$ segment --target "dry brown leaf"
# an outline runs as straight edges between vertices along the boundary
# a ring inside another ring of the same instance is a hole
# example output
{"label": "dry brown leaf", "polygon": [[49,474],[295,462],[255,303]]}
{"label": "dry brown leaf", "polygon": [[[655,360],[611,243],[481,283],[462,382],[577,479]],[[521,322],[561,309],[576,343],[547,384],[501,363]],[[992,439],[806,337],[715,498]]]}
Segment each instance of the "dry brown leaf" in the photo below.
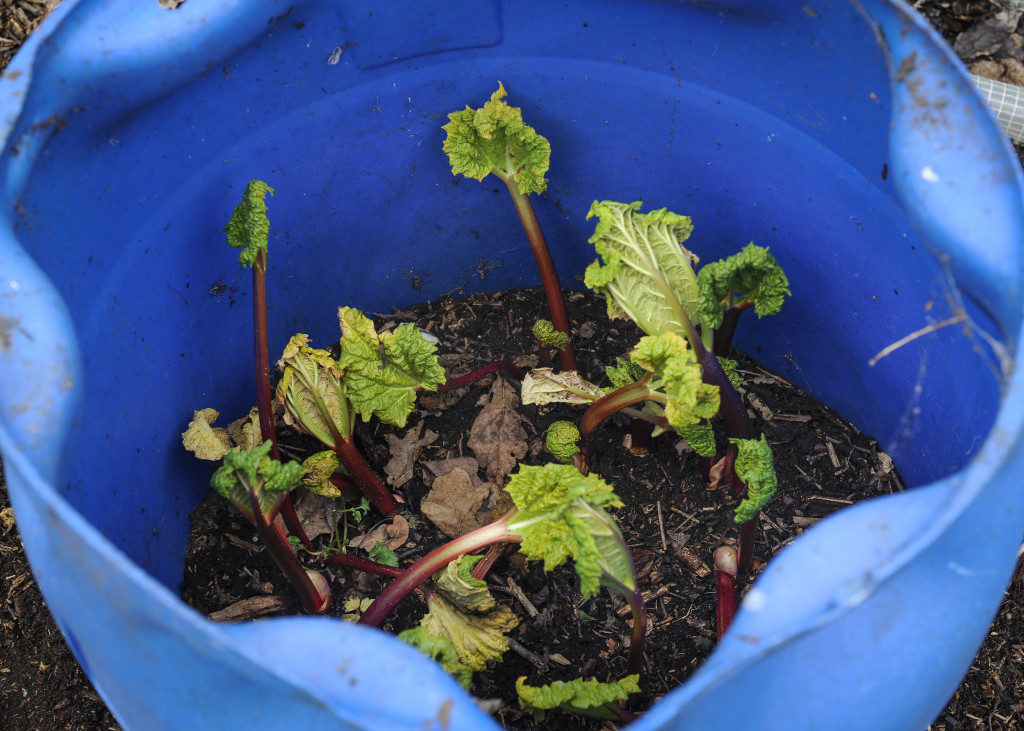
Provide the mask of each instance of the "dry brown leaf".
{"label": "dry brown leaf", "polygon": [[474,484],[470,476],[465,470],[456,468],[447,474],[436,478],[431,490],[421,502],[421,512],[449,537],[455,538],[481,526],[477,518],[477,513],[491,494],[490,483]]}
{"label": "dry brown leaf", "polygon": [[432,485],[434,479],[448,474],[455,469],[462,469],[469,474],[475,486],[484,482],[478,475],[479,464],[474,457],[450,457],[446,459],[422,462],[424,482],[428,487]]}
{"label": "dry brown leaf", "polygon": [[390,450],[391,458],[384,468],[387,478],[388,484],[394,487],[400,487],[413,478],[413,467],[418,450],[424,446],[431,444],[437,439],[438,435],[429,429],[421,439],[420,435],[424,424],[422,420],[418,425],[409,429],[404,436],[400,438],[391,434],[385,434]]}
{"label": "dry brown leaf", "polygon": [[484,395],[478,403],[483,409],[472,425],[467,445],[474,453],[481,466],[485,469],[489,480],[502,486],[507,476],[527,453],[527,434],[522,424],[523,418],[516,410],[519,404],[517,389],[513,387],[503,378],[499,376],[488,394]]}
{"label": "dry brown leaf", "polygon": [[333,500],[313,493],[306,493],[295,506],[295,511],[309,538],[312,539],[320,535],[333,533],[334,527],[328,522],[326,514],[326,507]]}
{"label": "dry brown leaf", "polygon": [[370,552],[377,544],[383,542],[390,550],[394,551],[405,543],[409,535],[409,526],[407,520],[400,515],[396,515],[390,523],[382,523],[366,534],[351,540],[349,546]]}

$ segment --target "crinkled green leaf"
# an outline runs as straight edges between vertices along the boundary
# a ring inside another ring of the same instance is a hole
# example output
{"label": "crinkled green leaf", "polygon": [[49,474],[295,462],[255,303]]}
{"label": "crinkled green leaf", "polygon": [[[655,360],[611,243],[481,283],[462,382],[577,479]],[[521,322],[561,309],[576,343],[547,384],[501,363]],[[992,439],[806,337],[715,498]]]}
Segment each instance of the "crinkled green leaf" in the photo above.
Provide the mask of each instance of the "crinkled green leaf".
{"label": "crinkled green leaf", "polygon": [[449,155],[453,174],[481,180],[492,172],[506,181],[513,180],[523,194],[542,193],[547,185],[544,175],[548,171],[550,156],[550,143],[522,121],[521,109],[508,106],[504,98],[507,92],[499,81],[499,88],[481,109],[470,108],[449,114],[449,122],[442,128],[448,133],[442,149]]}
{"label": "crinkled green leaf", "polygon": [[777,478],[773,465],[773,453],[763,433],[759,439],[730,439],[731,443],[737,445],[738,451],[735,463],[736,474],[747,486],[747,495],[735,510],[734,521],[738,524],[751,520],[774,496],[777,486]]}
{"label": "crinkled green leaf", "polygon": [[703,457],[713,457],[716,453],[716,443],[714,433],[710,422],[706,421],[701,422],[685,427],[677,428],[676,431],[691,448],[699,455]]}
{"label": "crinkled green leaf", "polygon": [[586,216],[599,218],[594,233],[590,238],[601,258],[587,268],[584,281],[587,286],[606,295],[609,318],[630,318],[649,336],[671,331],[684,332],[679,313],[693,322],[699,293],[694,267],[699,259],[682,245],[692,231],[691,218],[660,209],[644,214],[638,213],[641,201],[628,204],[610,201],[595,202]]}
{"label": "crinkled green leaf", "polygon": [[581,580],[581,594],[591,596],[597,593],[607,557],[601,555],[594,536],[608,532],[604,519],[599,519],[605,506],[621,507],[622,503],[606,482],[594,474],[582,475],[571,465],[550,464],[542,466],[521,465],[519,471],[511,476],[506,489],[519,511],[508,522],[508,530],[522,538],[519,550],[532,560],[544,560],[544,571],[550,571],[564,563],[569,558],[573,558],[576,571]]}
{"label": "crinkled green leaf", "polygon": [[558,681],[542,686],[531,686],[527,684],[525,675],[516,680],[516,689],[522,709],[532,712],[535,721],[539,723],[543,721],[547,711],[557,708],[599,719],[614,719],[619,717],[619,703],[628,699],[631,694],[639,693],[638,674],[633,674],[613,683],[604,683],[595,679],[587,680],[580,678],[568,682]]}
{"label": "crinkled green leaf", "polygon": [[578,445],[581,435],[577,425],[568,421],[561,420],[552,423],[547,430],[546,439],[546,447],[559,464],[571,464],[575,455],[580,451]]}
{"label": "crinkled green leaf", "polygon": [[734,388],[739,389],[743,383],[743,379],[737,369],[739,363],[735,360],[720,356],[716,357],[723,371],[730,383]]}
{"label": "crinkled green leaf", "polygon": [[220,414],[210,407],[194,411],[193,420],[189,423],[186,432],[182,433],[182,439],[185,449],[194,453],[198,459],[213,461],[221,460],[231,449],[231,441],[228,433],[225,429],[211,427]]}
{"label": "crinkled green leaf", "polygon": [[625,387],[631,385],[639,380],[647,373],[642,367],[630,361],[617,357],[615,366],[606,366],[605,371],[613,386],[613,390]]}
{"label": "crinkled green leaf", "polygon": [[563,349],[570,343],[570,336],[555,329],[553,323],[547,320],[538,320],[533,327],[533,333],[536,339],[540,342],[558,349]]}
{"label": "crinkled green leaf", "polygon": [[435,344],[426,340],[418,328],[411,324],[403,324],[395,330],[376,333],[372,320],[353,308],[341,307],[338,312],[342,331],[340,364],[344,371],[344,382],[349,400],[365,422],[374,416],[387,423],[403,427],[414,407],[417,389],[432,391],[445,382],[445,371],[438,361]]}
{"label": "crinkled green leaf", "polygon": [[251,521],[255,522],[251,496],[255,496],[264,522],[270,522],[285,494],[300,484],[306,468],[294,461],[282,463],[267,456],[273,443],[269,440],[248,451],[234,448],[225,455],[223,463],[211,478],[211,486],[220,494],[229,500]]}
{"label": "crinkled green leaf", "polygon": [[545,405],[555,403],[580,404],[589,404],[605,395],[603,389],[585,380],[575,371],[564,371],[556,374],[551,368],[536,368],[527,373],[522,383],[522,404]]}
{"label": "crinkled green leaf", "polygon": [[659,380],[654,386],[666,394],[665,415],[669,423],[677,429],[698,423],[702,419],[710,419],[718,412],[720,404],[719,387],[702,382],[701,367],[693,357],[685,338],[673,332],[642,338],[630,355],[634,363],[654,373]]}
{"label": "crinkled green leaf", "polygon": [[337,470],[340,463],[337,454],[331,449],[313,454],[302,462],[307,471],[303,479],[303,485],[312,493],[330,498],[336,498],[341,496],[341,490],[329,480]]}
{"label": "crinkled green leaf", "polygon": [[779,264],[766,248],[757,246],[751,242],[742,250],[724,260],[710,263],[701,268],[697,278],[700,289],[700,294],[697,307],[699,320],[707,327],[717,328],[721,325],[725,308],[746,301],[753,302],[758,317],[775,314],[781,310],[786,296],[790,294],[788,279]]}
{"label": "crinkled green leaf", "polygon": [[445,593],[446,597],[463,610],[474,612],[485,612],[494,607],[496,603],[485,581],[474,578],[471,573],[476,564],[482,559],[483,555],[465,555],[451,562],[433,576],[433,580],[437,589]]}
{"label": "crinkled green leaf", "polygon": [[500,661],[509,644],[504,634],[518,625],[518,617],[505,605],[496,605],[486,612],[479,613],[463,610],[441,590],[428,591],[428,614],[423,617],[421,624],[431,635],[448,639],[455,647],[460,661],[473,670],[483,670],[489,661]]}
{"label": "crinkled green leaf", "polygon": [[274,190],[262,181],[254,179],[247,184],[242,200],[235,208],[231,217],[223,229],[227,234],[227,241],[230,246],[242,249],[238,259],[243,266],[252,266],[261,251],[266,251],[268,246],[269,222],[266,213],[265,197],[267,193],[274,194]]}
{"label": "crinkled green leaf", "polygon": [[440,664],[444,670],[453,676],[464,688],[469,689],[472,678],[472,669],[461,662],[454,644],[448,638],[432,636],[424,626],[418,626],[401,632],[398,636],[399,639],[411,644]]}
{"label": "crinkled green leaf", "polygon": [[284,370],[276,390],[276,399],[285,407],[284,418],[286,423],[317,438],[328,447],[335,447],[335,431],[342,437],[350,436],[352,429],[352,418],[346,393],[341,380],[343,371],[327,350],[308,347],[309,337],[302,333],[294,335],[287,345],[278,366]]}

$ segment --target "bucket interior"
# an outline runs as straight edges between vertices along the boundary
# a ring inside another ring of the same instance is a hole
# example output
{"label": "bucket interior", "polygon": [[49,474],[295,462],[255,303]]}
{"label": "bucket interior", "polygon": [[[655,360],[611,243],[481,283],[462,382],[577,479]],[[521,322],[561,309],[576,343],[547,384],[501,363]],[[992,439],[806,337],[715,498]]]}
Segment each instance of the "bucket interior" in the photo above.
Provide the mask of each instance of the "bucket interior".
{"label": "bucket interior", "polygon": [[[564,283],[573,284],[594,256],[586,214],[593,199],[644,200],[644,210],[663,207],[693,217],[691,247],[706,263],[734,252],[750,241],[770,247],[790,278],[792,295],[777,317],[741,321],[736,344],[770,369],[808,390],[882,443],[909,485],[923,485],[964,467],[988,435],[999,401],[997,363],[978,331],[1000,331],[913,226],[898,192],[888,143],[892,103],[889,58],[874,29],[854,6],[837,3],[773,4],[770,11],[754,3],[423,3],[418,15],[366,8],[354,1],[295,4],[239,51],[221,59],[213,47],[204,72],[182,84],[147,77],[145,103],[106,93],[99,74],[42,150],[20,201],[19,239],[60,290],[74,321],[82,356],[84,396],[63,461],[59,488],[72,505],[145,570],[175,590],[181,578],[189,512],[208,490],[210,467],[185,452],[179,440],[195,408],[214,407],[226,424],[253,405],[251,281],[221,231],[248,180],[258,177],[271,185],[268,296],[272,361],[293,333],[306,331],[321,348],[338,337],[336,307],[349,304],[374,313],[451,293],[538,285],[539,280],[516,215],[500,182],[454,179],[441,148],[448,112],[485,102],[501,80],[526,121],[552,142],[549,190],[533,202]],[[878,351],[923,327],[949,318],[961,306],[975,325],[940,328],[869,366]]]}

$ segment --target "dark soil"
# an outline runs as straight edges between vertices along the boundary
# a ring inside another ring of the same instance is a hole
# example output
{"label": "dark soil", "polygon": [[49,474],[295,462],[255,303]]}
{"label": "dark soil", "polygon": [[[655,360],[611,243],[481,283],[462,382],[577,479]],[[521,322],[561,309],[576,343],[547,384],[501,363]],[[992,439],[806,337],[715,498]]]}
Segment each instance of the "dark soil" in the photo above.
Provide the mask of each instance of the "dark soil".
{"label": "dark soil", "polygon": [[[685,680],[706,657],[715,644],[715,583],[708,569],[715,547],[738,535],[730,508],[739,502],[728,488],[709,490],[700,475],[699,458],[667,435],[654,441],[650,455],[634,455],[622,443],[630,435],[628,418],[602,427],[592,470],[613,485],[626,506],[613,512],[633,554],[651,617],[638,712]],[[756,431],[763,431],[772,445],[781,488],[763,514],[755,554],[760,564],[818,519],[854,502],[902,489],[900,479],[876,443],[799,389],[747,359],[741,358],[744,397]],[[534,729],[530,716],[518,709],[514,680],[523,675],[534,685],[584,676],[613,681],[625,675],[630,614],[623,598],[606,591],[588,601],[579,594],[576,573],[567,565],[546,576],[538,563],[529,564],[514,556],[499,562],[487,577],[492,589],[518,613],[521,625],[509,635],[518,643],[493,670],[476,674],[471,692],[481,698],[502,700],[499,718],[507,728]],[[194,530],[186,563],[185,601],[207,614],[237,602],[273,593],[285,611],[295,611],[295,602],[253,530],[218,497],[211,497],[193,515]],[[459,299],[449,298],[376,318],[379,328],[412,322],[437,336],[446,359],[459,362],[452,375],[535,350],[530,326],[547,308],[538,289]],[[587,292],[571,292],[568,307],[578,329],[577,348],[580,373],[596,384],[607,385],[603,366],[626,354],[643,334],[631,323],[616,320],[609,328],[604,299]],[[409,423],[438,433],[437,441],[419,451],[419,462],[472,455],[465,445],[492,376],[445,399],[426,399],[434,408],[415,412]],[[543,464],[552,460],[541,444],[548,425],[558,419],[579,420],[582,407],[519,406],[532,444],[524,463]],[[344,612],[341,597],[374,596],[386,582],[357,572],[335,570],[332,585],[337,616]],[[410,517],[415,536],[399,552],[412,554],[401,562],[404,567],[446,539],[424,518]],[[384,624],[395,633],[417,624],[427,607],[412,596]],[[377,424],[365,441],[379,471],[388,458],[384,434],[406,432]],[[428,489],[419,465],[403,491],[413,517]],[[599,728],[565,714],[557,714],[557,728]],[[374,515],[348,529],[350,536],[374,527]],[[509,579],[522,589],[529,604],[513,599]],[[260,602],[260,616],[278,614]],[[286,427],[280,435],[286,445],[292,440]],[[532,619],[527,612],[530,605],[540,612]]]}
{"label": "dark soil", "polygon": [[[692,671],[692,665],[672,666],[666,654],[689,650],[695,664],[712,646],[714,627],[697,619],[698,607],[708,604],[711,589],[689,568],[675,544],[679,542],[703,552],[716,541],[727,521],[724,494],[706,493],[699,484],[680,491],[677,481],[686,459],[663,446],[657,457],[668,454],[666,473],[651,471],[652,457],[629,458],[633,476],[619,487],[628,506],[616,514],[640,527],[631,541],[646,587],[667,586],[667,592],[648,601],[659,643],[650,642],[644,688],[648,696],[662,694]],[[0,697],[0,727],[14,731],[44,729],[115,729],[119,728],[66,647],[31,576],[9,508],[6,487],[0,474]],[[930,729],[968,729],[1024,729],[1024,572],[1019,570],[986,640],[960,688]],[[548,619],[551,628],[569,628],[540,638],[537,621],[525,623],[520,640],[554,676],[563,667],[558,659],[585,637],[598,636],[604,644],[586,653],[592,664],[584,671],[602,678],[618,676],[625,658],[620,645],[628,616],[615,613],[608,593],[581,605],[585,616],[563,614],[577,604],[576,578],[564,571],[547,578],[506,561],[499,568],[536,597],[548,587],[548,595],[537,607]],[[212,509],[212,520],[229,526],[229,532],[207,538],[225,548],[219,575],[229,579],[198,578],[199,582],[223,588],[208,606],[193,598],[203,611],[213,611],[242,596],[279,596],[292,603],[277,572],[238,519],[224,509]],[[778,549],[788,535],[812,522],[848,496],[809,490],[805,479],[792,488],[784,481],[779,498],[767,509],[757,555],[762,558]],[[985,20],[992,20],[1005,3],[989,0],[918,0],[914,5],[952,42]],[[46,11],[57,0],[6,0],[0,3],[0,71]],[[1001,44],[991,45],[988,53],[964,58],[976,74],[1023,84],[1024,76],[1016,77],[1023,44],[1016,26]],[[539,683],[540,670],[511,651],[506,654],[506,678],[477,679],[476,692],[489,697],[499,694],[485,683],[506,686],[520,673]],[[832,444],[841,467],[852,473],[861,449],[838,449],[856,433],[839,425],[809,437],[818,446]],[[826,445],[824,452],[807,451],[798,463],[815,482],[833,464]],[[770,382],[751,384],[748,389],[767,405],[783,385]],[[621,429],[610,427],[602,432],[612,451],[621,452]],[[413,598],[391,619],[398,625],[420,610]],[[802,413],[784,399],[771,407],[776,414]],[[357,582],[339,572],[336,597]],[[510,709],[498,715],[510,725],[519,725],[524,719]],[[852,488],[852,495],[887,489],[880,483]],[[569,717],[561,714],[551,720],[571,728]],[[786,448],[776,446],[781,468]],[[420,496],[410,489],[410,501],[414,506]],[[471,402],[483,385],[462,400]],[[430,449],[440,451],[446,447],[435,442]],[[533,416],[536,427],[547,417]],[[772,441],[788,438],[770,432]],[[522,614],[522,607],[516,600],[512,606]],[[600,461],[595,471],[606,470]]]}

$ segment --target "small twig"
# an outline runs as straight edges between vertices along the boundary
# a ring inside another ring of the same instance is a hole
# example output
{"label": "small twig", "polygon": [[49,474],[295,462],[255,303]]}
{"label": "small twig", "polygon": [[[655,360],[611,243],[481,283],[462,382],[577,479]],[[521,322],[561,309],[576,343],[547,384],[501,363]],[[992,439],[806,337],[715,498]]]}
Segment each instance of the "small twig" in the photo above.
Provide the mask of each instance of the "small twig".
{"label": "small twig", "polygon": [[663,520],[662,509],[660,499],[657,502],[657,514],[658,518],[661,541],[663,547],[663,551],[667,551],[667,543]]}
{"label": "small twig", "polygon": [[512,578],[508,577],[506,580],[509,590],[512,594],[523,606],[531,618],[538,616],[539,612],[536,608]]}
{"label": "small twig", "polygon": [[537,654],[529,650],[515,640],[509,637],[507,640],[510,648],[520,656],[536,666],[541,672],[546,672],[548,663]]}

